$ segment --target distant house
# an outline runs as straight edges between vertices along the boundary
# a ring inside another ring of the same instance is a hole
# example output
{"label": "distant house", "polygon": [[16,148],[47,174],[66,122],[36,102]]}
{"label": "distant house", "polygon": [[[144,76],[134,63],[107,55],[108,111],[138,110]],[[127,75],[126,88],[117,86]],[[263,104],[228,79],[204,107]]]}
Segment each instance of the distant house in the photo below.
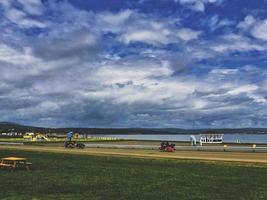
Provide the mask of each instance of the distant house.
{"label": "distant house", "polygon": [[31,132],[26,132],[28,133],[25,133],[23,137],[25,141],[26,140],[33,141],[33,139],[35,135],[35,134]]}

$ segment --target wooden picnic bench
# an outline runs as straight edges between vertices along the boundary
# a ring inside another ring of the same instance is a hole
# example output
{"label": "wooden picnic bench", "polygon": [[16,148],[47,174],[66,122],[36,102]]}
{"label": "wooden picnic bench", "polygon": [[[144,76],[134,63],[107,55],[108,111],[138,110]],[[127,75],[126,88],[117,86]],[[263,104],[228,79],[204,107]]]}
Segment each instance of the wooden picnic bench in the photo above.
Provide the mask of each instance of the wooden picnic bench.
{"label": "wooden picnic bench", "polygon": [[25,169],[29,171],[32,167],[32,163],[29,162],[28,163],[26,158],[12,157],[9,157],[5,158],[1,158],[0,167],[2,169],[13,169],[11,170],[20,169]]}

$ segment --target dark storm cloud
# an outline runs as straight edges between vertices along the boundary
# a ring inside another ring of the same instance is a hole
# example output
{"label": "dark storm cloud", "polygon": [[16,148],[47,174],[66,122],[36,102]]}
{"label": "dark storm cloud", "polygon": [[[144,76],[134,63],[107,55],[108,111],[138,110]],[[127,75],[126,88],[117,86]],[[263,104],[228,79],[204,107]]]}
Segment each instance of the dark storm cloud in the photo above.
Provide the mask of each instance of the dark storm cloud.
{"label": "dark storm cloud", "polygon": [[39,102],[39,101],[29,98],[26,97],[18,99],[10,97],[1,97],[0,100],[0,106],[2,109],[0,110],[8,110],[6,111],[19,109],[21,108],[26,109],[30,107],[36,106]]}
{"label": "dark storm cloud", "polygon": [[86,29],[81,29],[79,30],[75,30],[72,32],[62,33],[53,38],[49,36],[44,39],[38,39],[35,43],[33,47],[33,53],[37,56],[45,60],[54,60],[74,57],[78,57],[81,59],[88,58],[86,59],[91,59],[95,57],[100,47],[100,44],[96,37]]}

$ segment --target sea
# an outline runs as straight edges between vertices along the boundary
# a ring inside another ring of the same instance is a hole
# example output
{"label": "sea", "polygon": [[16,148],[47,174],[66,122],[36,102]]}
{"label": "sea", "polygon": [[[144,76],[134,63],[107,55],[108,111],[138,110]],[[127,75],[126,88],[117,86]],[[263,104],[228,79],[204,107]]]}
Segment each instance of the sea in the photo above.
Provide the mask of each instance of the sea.
{"label": "sea", "polygon": [[[148,134],[144,135],[138,134],[120,134],[116,135],[94,135],[92,136],[99,137],[109,137],[121,139],[140,140],[167,141],[188,142],[190,141],[190,136],[192,135],[178,134]],[[223,137],[223,142],[228,143],[241,143],[262,144],[267,144],[267,134],[241,134],[235,133],[237,134],[224,134]],[[195,134],[196,139],[199,141],[200,135]]]}

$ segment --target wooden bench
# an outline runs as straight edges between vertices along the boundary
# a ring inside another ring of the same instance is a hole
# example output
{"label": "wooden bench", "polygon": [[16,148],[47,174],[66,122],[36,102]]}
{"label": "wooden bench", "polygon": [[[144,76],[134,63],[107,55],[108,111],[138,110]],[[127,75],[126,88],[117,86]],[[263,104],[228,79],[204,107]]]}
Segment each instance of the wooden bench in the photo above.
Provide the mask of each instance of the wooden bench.
{"label": "wooden bench", "polygon": [[8,164],[0,163],[0,168],[6,168],[10,169],[14,167],[13,166],[12,164]]}
{"label": "wooden bench", "polygon": [[28,160],[26,158],[10,157],[6,157],[8,158],[3,158],[1,159],[0,168],[6,168],[15,170],[16,169],[25,169],[29,171],[32,167],[32,163],[26,161]]}

